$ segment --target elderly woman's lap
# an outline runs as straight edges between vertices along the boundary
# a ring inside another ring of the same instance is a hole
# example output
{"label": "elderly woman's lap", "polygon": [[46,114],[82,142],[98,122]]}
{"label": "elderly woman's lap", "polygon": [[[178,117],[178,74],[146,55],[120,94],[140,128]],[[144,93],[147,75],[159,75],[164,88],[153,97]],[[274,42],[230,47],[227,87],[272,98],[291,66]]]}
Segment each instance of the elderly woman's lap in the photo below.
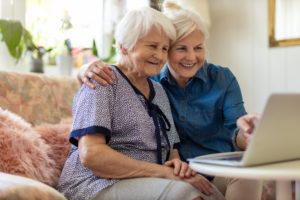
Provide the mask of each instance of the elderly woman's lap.
{"label": "elderly woman's lap", "polygon": [[146,200],[161,199],[173,199],[171,200],[193,199],[200,196],[205,200],[215,200],[224,199],[221,193],[213,186],[213,194],[209,196],[205,195],[188,183],[183,182],[174,180],[159,178],[134,178],[132,179],[124,179],[103,190],[96,195],[92,200],[112,200],[110,199],[119,200],[138,200],[142,199]]}

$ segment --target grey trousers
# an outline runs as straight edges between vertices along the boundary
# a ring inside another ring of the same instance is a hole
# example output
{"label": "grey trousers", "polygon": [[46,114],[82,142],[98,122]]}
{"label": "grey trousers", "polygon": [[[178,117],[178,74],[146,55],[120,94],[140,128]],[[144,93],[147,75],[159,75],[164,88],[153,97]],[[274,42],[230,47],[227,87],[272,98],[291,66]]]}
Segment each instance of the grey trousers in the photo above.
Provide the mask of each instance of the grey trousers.
{"label": "grey trousers", "polygon": [[261,199],[262,191],[262,181],[257,180],[239,179],[235,178],[215,177],[212,183],[216,186],[221,193],[225,196],[226,200],[259,200]]}
{"label": "grey trousers", "polygon": [[191,200],[197,197],[200,197],[205,200],[225,200],[224,196],[215,188],[217,187],[213,187],[213,194],[209,196],[205,195],[188,183],[180,181],[160,178],[134,178],[130,179],[124,179],[101,191],[94,197],[93,196],[92,200],[164,200]]}

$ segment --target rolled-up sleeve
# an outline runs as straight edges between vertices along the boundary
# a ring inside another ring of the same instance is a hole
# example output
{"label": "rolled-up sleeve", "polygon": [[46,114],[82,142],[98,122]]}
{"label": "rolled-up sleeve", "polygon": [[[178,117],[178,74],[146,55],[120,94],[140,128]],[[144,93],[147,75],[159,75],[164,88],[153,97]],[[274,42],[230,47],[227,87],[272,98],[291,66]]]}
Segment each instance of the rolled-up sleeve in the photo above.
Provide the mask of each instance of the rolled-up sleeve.
{"label": "rolled-up sleeve", "polygon": [[95,81],[96,89],[91,89],[85,85],[82,86],[74,99],[73,110],[73,122],[72,129],[70,135],[70,142],[77,146],[78,141],[78,137],[88,134],[95,133],[100,133],[106,135],[107,143],[109,139],[111,134],[111,123],[113,108],[113,90],[112,86],[105,87],[98,84]]}

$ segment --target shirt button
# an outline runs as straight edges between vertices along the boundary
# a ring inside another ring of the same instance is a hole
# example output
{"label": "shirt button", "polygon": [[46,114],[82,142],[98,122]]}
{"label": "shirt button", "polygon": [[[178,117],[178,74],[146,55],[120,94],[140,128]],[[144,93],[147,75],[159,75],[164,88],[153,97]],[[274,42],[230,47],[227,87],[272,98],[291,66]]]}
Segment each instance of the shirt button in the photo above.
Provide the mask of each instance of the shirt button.
{"label": "shirt button", "polygon": [[182,119],[180,120],[185,120],[185,117],[183,116],[179,117]]}

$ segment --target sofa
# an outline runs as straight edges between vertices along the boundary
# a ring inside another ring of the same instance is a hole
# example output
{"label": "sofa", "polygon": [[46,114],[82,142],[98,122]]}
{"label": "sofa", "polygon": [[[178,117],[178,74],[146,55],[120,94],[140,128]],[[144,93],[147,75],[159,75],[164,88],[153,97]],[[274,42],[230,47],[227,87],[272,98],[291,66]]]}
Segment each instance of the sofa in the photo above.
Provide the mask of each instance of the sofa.
{"label": "sofa", "polygon": [[[75,78],[68,77],[50,76],[32,73],[23,73],[0,71],[0,178],[0,199],[53,199],[62,200],[66,198],[55,189],[62,169],[67,156],[70,146],[68,139],[72,121],[72,108],[73,98],[77,91],[79,86]],[[275,183],[269,181],[264,183],[262,199],[267,200],[275,199],[274,195],[275,191]]]}
{"label": "sofa", "polygon": [[68,139],[72,121],[72,107],[73,99],[79,87],[79,85],[75,78],[58,76],[48,76],[41,74],[0,71],[0,152],[1,156],[0,163],[0,199],[64,199],[66,198],[53,188],[55,188],[65,161],[67,157],[70,146]]}

